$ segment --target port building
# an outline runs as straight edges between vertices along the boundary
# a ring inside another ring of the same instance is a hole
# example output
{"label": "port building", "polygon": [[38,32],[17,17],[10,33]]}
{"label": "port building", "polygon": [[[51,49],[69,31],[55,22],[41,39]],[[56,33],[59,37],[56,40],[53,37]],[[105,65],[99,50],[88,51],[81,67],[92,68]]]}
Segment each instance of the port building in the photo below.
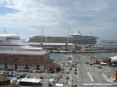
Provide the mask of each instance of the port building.
{"label": "port building", "polygon": [[42,71],[44,70],[46,65],[51,63],[53,61],[50,59],[50,55],[49,52],[42,50],[44,51],[0,51],[0,69],[13,70],[42,70]]}
{"label": "port building", "polygon": [[55,65],[51,63],[54,61],[51,59],[50,58],[50,51],[49,53],[46,49],[45,51],[42,47],[34,47],[30,46],[26,43],[24,43],[24,41],[20,39],[20,37],[14,34],[0,34],[0,69],[11,70],[41,70],[41,71],[45,70],[45,66],[47,66],[49,64]]}

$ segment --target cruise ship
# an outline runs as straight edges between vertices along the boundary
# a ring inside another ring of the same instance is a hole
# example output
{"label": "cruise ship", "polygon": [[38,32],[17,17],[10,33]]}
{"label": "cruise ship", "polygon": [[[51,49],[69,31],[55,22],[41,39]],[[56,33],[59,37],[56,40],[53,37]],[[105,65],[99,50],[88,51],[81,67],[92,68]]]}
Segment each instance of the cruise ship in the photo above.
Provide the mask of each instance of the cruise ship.
{"label": "cruise ship", "polygon": [[42,50],[42,47],[33,47],[29,46],[26,42],[25,44],[25,41],[21,40],[19,36],[14,34],[0,34],[0,51],[3,50],[8,50],[6,51],[11,50],[32,50],[37,51]]}

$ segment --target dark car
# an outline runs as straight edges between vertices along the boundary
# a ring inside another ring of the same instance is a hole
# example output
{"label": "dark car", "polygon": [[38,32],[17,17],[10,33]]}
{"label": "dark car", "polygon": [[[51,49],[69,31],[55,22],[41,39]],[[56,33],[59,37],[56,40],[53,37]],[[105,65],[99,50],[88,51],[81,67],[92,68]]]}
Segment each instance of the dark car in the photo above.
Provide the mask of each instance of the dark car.
{"label": "dark car", "polygon": [[76,70],[74,73],[77,74]]}
{"label": "dark car", "polygon": [[69,77],[66,77],[66,79],[69,79]]}
{"label": "dark car", "polygon": [[103,67],[99,66],[97,68],[101,69]]}
{"label": "dark car", "polygon": [[73,84],[72,87],[77,87],[77,84]]}
{"label": "dark car", "polygon": [[90,65],[93,65],[91,62]]}
{"label": "dark car", "polygon": [[89,64],[89,62],[85,62],[85,64]]}
{"label": "dark car", "polygon": [[77,71],[77,69],[74,70]]}

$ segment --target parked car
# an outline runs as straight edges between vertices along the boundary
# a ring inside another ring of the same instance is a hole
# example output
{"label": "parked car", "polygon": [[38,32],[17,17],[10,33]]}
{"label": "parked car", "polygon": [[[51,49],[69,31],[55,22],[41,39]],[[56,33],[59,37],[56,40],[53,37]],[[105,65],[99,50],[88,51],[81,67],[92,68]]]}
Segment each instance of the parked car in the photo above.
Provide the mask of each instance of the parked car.
{"label": "parked car", "polygon": [[107,63],[105,62],[100,62],[101,65],[107,65]]}
{"label": "parked car", "polygon": [[66,77],[66,79],[69,79],[69,77]]}
{"label": "parked car", "polygon": [[103,67],[99,66],[97,68],[101,69]]}
{"label": "parked car", "polygon": [[36,73],[40,73],[42,71],[38,70],[34,70],[31,72]]}
{"label": "parked car", "polygon": [[74,74],[77,74],[77,71],[75,71]]}
{"label": "parked car", "polygon": [[85,62],[85,64],[89,64],[89,62]]}
{"label": "parked car", "polygon": [[77,84],[73,84],[72,87],[77,87]]}
{"label": "parked car", "polygon": [[77,69],[74,70],[77,71]]}

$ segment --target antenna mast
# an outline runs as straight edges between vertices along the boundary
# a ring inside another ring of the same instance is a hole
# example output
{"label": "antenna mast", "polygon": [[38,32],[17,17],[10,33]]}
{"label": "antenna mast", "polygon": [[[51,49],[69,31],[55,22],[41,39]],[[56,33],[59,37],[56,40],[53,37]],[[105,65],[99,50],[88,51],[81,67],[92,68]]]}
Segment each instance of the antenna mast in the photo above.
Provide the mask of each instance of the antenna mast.
{"label": "antenna mast", "polygon": [[3,34],[7,34],[7,32],[4,28],[3,30]]}

